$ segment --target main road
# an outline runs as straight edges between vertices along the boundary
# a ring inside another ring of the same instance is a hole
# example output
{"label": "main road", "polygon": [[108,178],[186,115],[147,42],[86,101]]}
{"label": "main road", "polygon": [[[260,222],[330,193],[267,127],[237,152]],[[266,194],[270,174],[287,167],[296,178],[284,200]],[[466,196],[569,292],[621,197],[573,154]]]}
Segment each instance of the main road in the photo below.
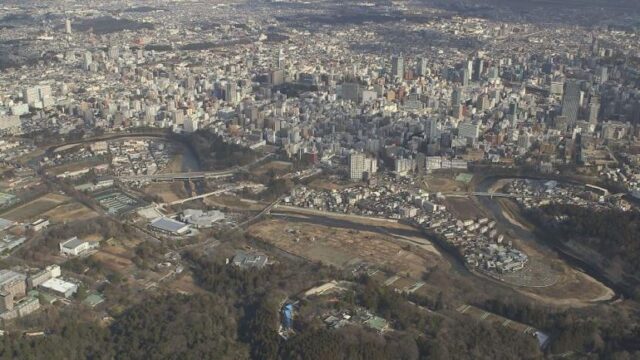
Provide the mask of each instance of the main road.
{"label": "main road", "polygon": [[209,171],[187,172],[167,173],[163,173],[148,175],[124,175],[116,176],[117,179],[124,182],[129,181],[176,181],[187,180],[210,179],[228,178],[233,176],[239,172],[244,171],[274,155],[272,152],[260,158],[249,164],[242,166],[237,166],[231,169],[219,171]]}

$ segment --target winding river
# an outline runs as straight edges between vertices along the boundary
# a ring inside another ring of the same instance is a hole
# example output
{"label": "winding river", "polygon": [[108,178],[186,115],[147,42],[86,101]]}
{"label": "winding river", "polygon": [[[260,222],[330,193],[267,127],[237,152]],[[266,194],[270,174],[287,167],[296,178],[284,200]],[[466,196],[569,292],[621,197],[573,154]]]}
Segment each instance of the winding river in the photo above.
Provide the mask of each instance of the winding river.
{"label": "winding river", "polygon": [[[515,225],[512,221],[506,217],[504,209],[499,202],[497,198],[483,197],[476,197],[479,204],[497,221],[506,229],[520,239],[532,247],[543,250],[551,250],[563,261],[571,267],[586,274],[601,283],[615,292],[615,296],[610,299],[603,302],[612,302],[618,299],[622,293],[626,295],[626,290],[623,285],[618,284],[607,277],[598,267],[572,255],[566,251],[561,244],[556,243],[548,237],[544,236],[544,230],[540,228],[540,232],[536,234],[523,227]],[[548,179],[539,178],[504,176],[486,177],[476,185],[476,191],[481,192],[488,192],[498,186],[500,181],[508,180],[521,179],[539,181]],[[578,184],[573,181],[566,181],[566,183]],[[504,199],[501,201],[514,201]]]}

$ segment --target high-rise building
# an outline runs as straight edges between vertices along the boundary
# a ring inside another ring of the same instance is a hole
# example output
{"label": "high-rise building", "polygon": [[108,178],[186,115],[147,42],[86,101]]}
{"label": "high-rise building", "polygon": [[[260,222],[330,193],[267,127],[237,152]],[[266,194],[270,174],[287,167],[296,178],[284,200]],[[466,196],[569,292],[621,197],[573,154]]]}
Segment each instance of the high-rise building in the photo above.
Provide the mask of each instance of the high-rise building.
{"label": "high-rise building", "polygon": [[483,94],[478,97],[476,108],[477,106],[478,111],[485,111],[489,109],[490,107],[490,102],[489,98],[487,94]]}
{"label": "high-rise building", "polygon": [[419,76],[426,76],[428,72],[427,63],[426,59],[423,57],[418,57],[416,63],[416,74]]}
{"label": "high-rise building", "polygon": [[193,117],[190,116],[185,119],[183,125],[184,132],[188,133],[192,133],[198,130],[199,126],[199,121],[197,118]]}
{"label": "high-rise building", "polygon": [[24,96],[26,103],[30,105],[34,105],[38,100],[39,102],[39,92],[38,87],[29,87],[31,88],[26,88],[24,91]]}
{"label": "high-rise building", "polygon": [[425,120],[425,132],[424,134],[429,143],[435,142],[439,137],[440,135],[438,127],[438,123],[436,119],[430,118]]}
{"label": "high-rise building", "polygon": [[467,78],[468,76],[467,80],[471,80],[472,79],[473,71],[474,63],[473,65],[473,60],[467,60],[465,63],[464,70],[466,70]]}
{"label": "high-rise building", "polygon": [[594,124],[598,123],[598,118],[600,110],[600,101],[598,97],[597,96],[593,96],[590,101],[588,115],[588,119],[589,123]]}
{"label": "high-rise building", "polygon": [[89,67],[92,63],[92,53],[88,51],[84,53],[83,58],[83,67],[85,70],[89,70]]}
{"label": "high-rise building", "polygon": [[564,86],[563,82],[559,81],[552,81],[550,85],[550,91],[551,95],[560,96],[562,96],[564,92]]}
{"label": "high-rise building", "polygon": [[517,125],[518,117],[518,103],[514,101],[509,104],[509,115],[512,126],[516,126]]}
{"label": "high-rise building", "polygon": [[108,54],[109,58],[114,59],[118,58],[119,56],[119,50],[117,46],[110,46],[108,50]]}
{"label": "high-rise building", "polygon": [[479,58],[478,58],[474,60],[473,67],[473,71],[472,75],[473,81],[480,81],[482,74],[484,70],[484,63],[483,59]]}
{"label": "high-rise building", "polygon": [[355,180],[362,180],[366,173],[369,177],[377,171],[377,160],[374,158],[368,158],[365,154],[361,153],[351,153],[349,160],[349,167],[350,179]]}
{"label": "high-rise building", "polygon": [[394,169],[395,173],[399,175],[403,175],[413,170],[415,166],[415,161],[412,159],[400,158],[396,158],[395,161],[394,165]]}
{"label": "high-rise building", "polygon": [[452,105],[457,105],[463,102],[464,92],[462,88],[455,88],[452,93]]}
{"label": "high-rise building", "polygon": [[580,84],[577,80],[567,81],[565,86],[562,104],[562,116],[566,117],[569,126],[573,126],[577,122],[581,95]]}
{"label": "high-rise building", "polygon": [[393,56],[392,59],[392,65],[391,74],[393,77],[403,79],[404,77],[404,59],[402,55],[398,56]]}
{"label": "high-rise building", "polygon": [[51,86],[47,85],[41,85],[39,86],[32,87],[24,89],[24,96],[26,103],[37,108],[47,107],[53,105],[53,100],[51,97]]}
{"label": "high-rise building", "polygon": [[271,84],[276,86],[284,84],[284,70],[280,69],[279,69],[272,71],[270,74],[270,80]]}
{"label": "high-rise building", "polygon": [[462,72],[462,86],[464,87],[468,87],[471,77],[471,70],[468,69],[470,68],[465,67]]}
{"label": "high-rise building", "polygon": [[531,137],[529,133],[525,129],[518,137],[518,147],[523,151],[525,151],[529,149],[531,145]]}
{"label": "high-rise building", "polygon": [[276,63],[278,69],[283,69],[285,64],[285,59],[284,54],[282,48],[280,48],[278,52],[277,63],[277,65]]}
{"label": "high-rise building", "polygon": [[341,86],[341,94],[342,98],[355,102],[359,102],[360,97],[361,93],[360,86],[358,83],[343,83]]}
{"label": "high-rise building", "polygon": [[597,76],[598,80],[597,78],[599,84],[603,84],[607,82],[608,80],[608,69],[606,66],[602,66],[598,68]]}
{"label": "high-rise building", "polygon": [[226,85],[225,94],[225,101],[231,104],[236,104],[238,99],[238,95],[237,84],[235,81],[228,81]]}
{"label": "high-rise building", "polygon": [[469,141],[474,142],[478,139],[480,127],[481,124],[468,121],[458,123],[458,137],[461,138],[466,139]]}
{"label": "high-rise building", "polygon": [[65,30],[66,34],[71,34],[72,32],[71,23],[70,19],[66,19],[65,22]]}

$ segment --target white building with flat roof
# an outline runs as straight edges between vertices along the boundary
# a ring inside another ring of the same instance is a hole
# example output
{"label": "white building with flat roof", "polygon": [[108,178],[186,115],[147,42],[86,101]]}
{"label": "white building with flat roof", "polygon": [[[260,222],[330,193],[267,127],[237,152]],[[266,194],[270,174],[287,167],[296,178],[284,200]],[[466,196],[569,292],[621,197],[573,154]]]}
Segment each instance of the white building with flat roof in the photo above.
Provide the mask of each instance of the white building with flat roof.
{"label": "white building with flat roof", "polygon": [[190,225],[170,218],[164,217],[159,217],[151,222],[149,226],[152,230],[161,232],[173,235],[184,235],[190,231]]}
{"label": "white building with flat roof", "polygon": [[77,256],[90,249],[91,249],[91,243],[78,239],[78,237],[73,237],[69,239],[60,243],[59,245],[61,254],[64,256]]}
{"label": "white building with flat roof", "polygon": [[59,296],[67,298],[71,297],[72,295],[76,293],[78,289],[78,285],[58,278],[52,278],[39,285],[39,288]]}

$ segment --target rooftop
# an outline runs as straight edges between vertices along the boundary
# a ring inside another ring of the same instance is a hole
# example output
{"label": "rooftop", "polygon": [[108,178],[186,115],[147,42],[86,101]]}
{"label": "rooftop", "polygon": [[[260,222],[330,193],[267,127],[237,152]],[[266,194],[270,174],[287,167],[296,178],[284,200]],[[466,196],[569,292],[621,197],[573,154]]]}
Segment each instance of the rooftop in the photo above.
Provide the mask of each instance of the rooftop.
{"label": "rooftop", "polygon": [[160,217],[152,221],[150,225],[155,228],[165,231],[173,233],[177,233],[186,231],[184,230],[190,226],[186,224],[169,218],[164,217]]}
{"label": "rooftop", "polygon": [[61,244],[64,248],[70,249],[74,249],[80,246],[84,243],[84,241],[77,238],[76,236],[65,241]]}
{"label": "rooftop", "polygon": [[40,286],[54,291],[60,293],[65,293],[69,291],[69,290],[73,290],[77,288],[76,284],[57,278],[51,278],[40,285]]}
{"label": "rooftop", "polygon": [[247,268],[254,267],[261,268],[265,266],[269,258],[265,255],[259,254],[252,254],[240,251],[233,257],[233,264],[242,268]]}
{"label": "rooftop", "polygon": [[15,223],[16,222],[7,219],[1,218],[0,219],[0,230],[4,230],[14,225]]}
{"label": "rooftop", "polygon": [[27,277],[23,274],[15,272],[11,270],[3,269],[4,270],[0,270],[0,286],[9,283],[13,281],[25,281]]}

